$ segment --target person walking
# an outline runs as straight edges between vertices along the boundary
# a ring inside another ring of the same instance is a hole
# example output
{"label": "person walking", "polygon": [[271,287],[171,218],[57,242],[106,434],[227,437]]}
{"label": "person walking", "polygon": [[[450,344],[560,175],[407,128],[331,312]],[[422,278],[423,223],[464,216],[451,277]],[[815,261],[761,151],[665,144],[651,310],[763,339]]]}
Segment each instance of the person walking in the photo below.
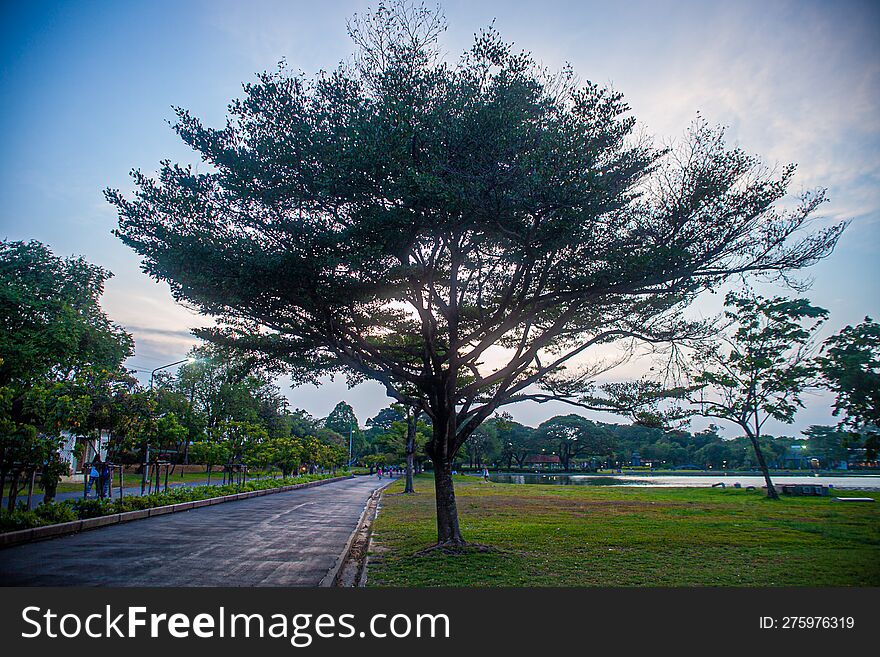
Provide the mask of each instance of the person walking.
{"label": "person walking", "polygon": [[99,462],[96,458],[92,463],[88,475],[85,494],[85,499],[88,499],[90,493],[93,485],[96,485],[96,495],[98,495],[100,487],[99,481],[100,473],[98,469]]}
{"label": "person walking", "polygon": [[100,470],[100,497],[105,498],[109,496],[111,481],[112,477],[111,476],[112,471],[109,462],[104,462]]}

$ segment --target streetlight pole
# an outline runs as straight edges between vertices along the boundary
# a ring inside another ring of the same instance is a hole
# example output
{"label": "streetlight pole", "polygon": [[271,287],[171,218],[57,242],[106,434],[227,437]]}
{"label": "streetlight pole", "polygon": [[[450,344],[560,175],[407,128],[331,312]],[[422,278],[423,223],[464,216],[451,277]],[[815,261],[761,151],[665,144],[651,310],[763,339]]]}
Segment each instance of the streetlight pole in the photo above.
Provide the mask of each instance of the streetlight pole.
{"label": "streetlight pole", "polygon": [[[188,357],[156,368],[151,371],[149,388],[152,393],[154,383],[154,375],[160,370],[187,362],[193,362],[196,360],[192,357]],[[150,447],[148,443],[145,452],[145,461],[142,476],[141,489],[141,493],[143,496],[149,474],[149,455]]]}
{"label": "streetlight pole", "polygon": [[156,368],[151,371],[150,382],[150,390],[153,390],[154,377],[155,373],[163,369],[187,362],[192,362],[196,359],[189,357],[188,358],[182,359],[166,365],[161,366]]}
{"label": "streetlight pole", "polygon": [[352,464],[352,445],[353,431],[353,427],[354,426],[350,425],[350,429],[349,452],[349,457],[348,464],[350,468]]}

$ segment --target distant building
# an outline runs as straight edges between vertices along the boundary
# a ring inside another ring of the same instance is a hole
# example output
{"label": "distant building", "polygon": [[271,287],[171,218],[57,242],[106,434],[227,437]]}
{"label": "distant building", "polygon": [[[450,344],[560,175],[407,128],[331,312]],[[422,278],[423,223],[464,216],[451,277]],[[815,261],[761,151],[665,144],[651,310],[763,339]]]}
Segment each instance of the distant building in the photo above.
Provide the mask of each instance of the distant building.
{"label": "distant building", "polygon": [[806,445],[795,445],[788,448],[781,459],[781,464],[784,469],[809,469],[813,466],[811,462],[813,457],[808,454],[805,449]]}
{"label": "distant building", "polygon": [[526,461],[527,466],[531,466],[550,469],[555,468],[561,468],[561,461],[558,455],[534,455],[527,458]]}
{"label": "distant building", "polygon": [[[72,477],[67,481],[82,481],[82,463],[91,463],[98,453],[102,461],[106,459],[110,435],[108,431],[101,431],[100,440],[79,436],[67,431],[61,431],[62,443],[60,453],[62,460],[68,463]],[[79,460],[77,453],[83,453],[83,462]]]}

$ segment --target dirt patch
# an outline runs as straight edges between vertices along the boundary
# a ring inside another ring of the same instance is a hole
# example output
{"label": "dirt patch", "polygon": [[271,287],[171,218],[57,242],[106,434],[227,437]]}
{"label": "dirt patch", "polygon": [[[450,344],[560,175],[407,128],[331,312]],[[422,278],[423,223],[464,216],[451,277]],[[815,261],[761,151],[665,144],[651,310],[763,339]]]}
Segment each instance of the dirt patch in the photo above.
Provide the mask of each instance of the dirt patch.
{"label": "dirt patch", "polygon": [[438,552],[448,555],[457,555],[473,553],[484,553],[507,552],[507,551],[493,546],[471,542],[467,542],[459,545],[451,545],[441,544],[430,546],[413,554],[417,557],[425,556]]}
{"label": "dirt patch", "polygon": [[370,546],[372,531],[372,524],[378,512],[381,495],[381,491],[376,491],[371,497],[366,506],[360,522],[355,532],[354,538],[343,563],[333,582],[333,587],[359,587],[364,586],[366,579],[366,572],[367,558]]}

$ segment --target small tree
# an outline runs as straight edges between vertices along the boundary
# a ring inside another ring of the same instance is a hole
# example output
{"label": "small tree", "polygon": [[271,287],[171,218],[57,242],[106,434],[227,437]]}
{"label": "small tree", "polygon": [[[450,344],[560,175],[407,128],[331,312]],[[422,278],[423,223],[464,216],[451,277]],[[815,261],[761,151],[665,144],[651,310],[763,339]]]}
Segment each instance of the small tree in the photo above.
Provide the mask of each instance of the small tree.
{"label": "small tree", "polygon": [[204,440],[193,443],[191,447],[190,453],[194,461],[206,465],[207,483],[210,486],[213,468],[218,465],[222,465],[228,462],[229,458],[229,451],[226,444],[212,440]]}
{"label": "small tree", "polygon": [[536,443],[534,436],[534,429],[515,422],[511,414],[503,412],[498,414],[489,421],[494,423],[500,444],[500,456],[506,463],[508,469],[512,468],[512,462],[516,462],[519,468],[525,467],[525,460],[535,451]]}
{"label": "small tree", "polygon": [[235,466],[252,462],[263,443],[269,438],[264,426],[256,423],[235,421],[225,421],[211,429],[209,433],[214,441],[223,445],[227,459],[225,466],[225,472],[231,481],[233,477],[233,471]]}
{"label": "small tree", "polygon": [[480,468],[487,462],[490,454],[497,450],[500,446],[498,442],[496,427],[491,423],[485,422],[474,431],[470,439],[464,444],[464,448],[468,461],[468,466]]}
{"label": "small tree", "polygon": [[362,453],[364,448],[363,433],[359,427],[359,423],[352,407],[346,401],[341,401],[334,408],[330,415],[326,418],[325,427],[333,431],[344,439],[345,448],[346,454],[348,451],[349,442],[351,442],[353,457],[357,454]]}
{"label": "small tree", "polygon": [[697,353],[693,381],[698,391],[690,396],[699,414],[733,422],[745,432],[753,447],[757,461],[765,480],[769,498],[777,498],[760,443],[766,422],[771,419],[791,424],[798,409],[803,406],[800,395],[816,376],[816,366],[811,360],[811,335],[822,324],[828,313],[823,309],[813,306],[805,299],[765,298],[749,294],[740,295],[731,293],[725,299],[725,317],[734,322],[732,332],[725,338],[711,343]]}
{"label": "small tree", "polygon": [[302,460],[303,452],[302,442],[298,438],[291,436],[278,436],[267,439],[261,447],[262,457],[265,461],[280,469],[284,478],[297,471]]}
{"label": "small tree", "polygon": [[807,445],[810,453],[822,459],[826,467],[833,467],[835,463],[846,462],[849,452],[849,447],[853,446],[853,437],[850,433],[831,426],[812,425],[802,432],[808,441]]}

